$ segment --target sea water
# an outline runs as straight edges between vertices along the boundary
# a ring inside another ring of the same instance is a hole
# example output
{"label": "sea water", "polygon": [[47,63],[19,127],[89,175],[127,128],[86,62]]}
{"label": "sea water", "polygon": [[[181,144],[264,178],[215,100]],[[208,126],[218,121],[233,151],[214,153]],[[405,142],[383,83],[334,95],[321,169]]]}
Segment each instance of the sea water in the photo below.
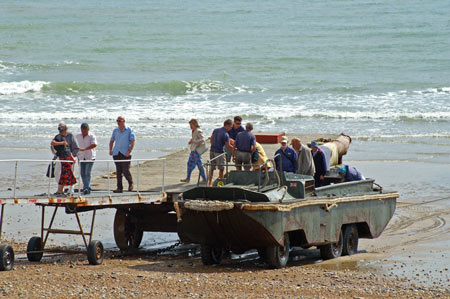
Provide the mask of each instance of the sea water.
{"label": "sea water", "polygon": [[[124,115],[127,123],[138,134],[134,156],[140,158],[154,157],[185,146],[190,136],[188,121],[196,117],[207,136],[226,119],[238,115],[254,123],[255,130],[292,133],[346,133],[353,137],[351,148],[344,160],[360,169],[366,177],[373,177],[387,188],[400,191],[402,201],[418,201],[446,196],[450,190],[448,186],[450,157],[450,2],[445,0],[429,1],[235,1],[92,1],[42,0],[30,2],[3,0],[0,6],[0,152],[3,158],[50,158],[49,145],[61,120],[67,121],[71,132],[78,133],[81,122],[88,122],[99,141],[99,157],[107,158],[108,143],[117,115]],[[13,165],[0,164],[2,176],[11,173]],[[44,173],[36,167],[33,173]]]}

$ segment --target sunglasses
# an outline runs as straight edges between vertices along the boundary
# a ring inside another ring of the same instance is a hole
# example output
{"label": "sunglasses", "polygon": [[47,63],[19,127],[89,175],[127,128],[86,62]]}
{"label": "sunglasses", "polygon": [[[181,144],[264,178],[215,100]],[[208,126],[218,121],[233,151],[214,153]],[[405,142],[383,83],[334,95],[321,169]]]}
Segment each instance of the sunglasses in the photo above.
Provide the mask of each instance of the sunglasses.
{"label": "sunglasses", "polygon": [[125,120],[115,120],[118,122],[123,122]]}

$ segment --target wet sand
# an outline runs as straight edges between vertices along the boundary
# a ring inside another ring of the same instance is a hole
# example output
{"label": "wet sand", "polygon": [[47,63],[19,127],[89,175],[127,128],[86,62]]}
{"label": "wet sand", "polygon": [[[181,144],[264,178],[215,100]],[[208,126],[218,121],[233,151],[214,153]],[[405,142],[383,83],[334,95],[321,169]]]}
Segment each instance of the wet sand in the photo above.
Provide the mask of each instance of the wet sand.
{"label": "wet sand", "polygon": [[[400,191],[401,195],[394,217],[382,235],[376,240],[360,240],[359,253],[353,256],[322,262],[316,249],[295,251],[286,269],[271,270],[257,258],[256,252],[241,256],[232,255],[219,266],[206,267],[202,265],[197,252],[182,250],[175,256],[161,255],[157,256],[113,257],[119,253],[114,248],[112,236],[113,209],[104,210],[98,217],[95,238],[103,241],[109,250],[103,266],[88,266],[85,256],[44,257],[43,262],[35,264],[22,260],[17,261],[14,271],[1,273],[0,292],[8,296],[38,297],[66,293],[74,297],[159,297],[301,297],[351,298],[410,297],[450,297],[449,244],[449,200],[444,197],[447,191],[444,186],[439,192],[429,193],[422,192],[420,187],[414,188],[414,184],[423,184],[420,176],[396,171],[400,167],[421,161],[403,161],[394,155],[398,149],[389,147],[385,153],[375,151],[371,142],[354,140],[344,162],[355,166],[365,174],[375,178],[387,189]],[[188,151],[184,150],[166,156],[166,183],[168,188],[177,189],[187,187],[178,181],[184,178]],[[139,166],[139,171],[142,176],[141,190],[155,188],[161,184],[161,161],[153,161]],[[148,249],[156,242],[163,247],[177,240],[176,234],[163,234],[145,233],[142,247]],[[11,224],[6,226],[7,238],[11,240],[14,223],[17,219],[9,218]],[[267,154],[271,157],[279,145],[264,145]],[[96,178],[94,188],[105,187],[107,182],[104,178]],[[23,238],[18,238],[20,243],[13,246],[19,254],[24,252]],[[68,244],[82,244],[78,236],[65,241]],[[305,142],[315,139],[316,135],[298,135]],[[197,177],[197,169],[192,176],[191,186]],[[436,171],[431,162],[429,172]],[[70,283],[59,278],[70,277]],[[389,155],[390,159],[380,159],[377,155],[384,157]],[[60,222],[64,224],[68,220],[63,217]],[[31,231],[29,220],[25,226]],[[30,217],[21,217],[23,223]],[[368,155],[367,150],[368,145],[372,146]],[[24,276],[33,277],[25,281]],[[32,288],[37,284],[43,287]]]}

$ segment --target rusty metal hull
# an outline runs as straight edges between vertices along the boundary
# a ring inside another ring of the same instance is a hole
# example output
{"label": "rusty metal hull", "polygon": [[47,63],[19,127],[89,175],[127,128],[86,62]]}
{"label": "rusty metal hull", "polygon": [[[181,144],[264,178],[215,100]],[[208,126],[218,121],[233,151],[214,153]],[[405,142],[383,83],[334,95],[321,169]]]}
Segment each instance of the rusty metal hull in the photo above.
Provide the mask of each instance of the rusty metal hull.
{"label": "rusty metal hull", "polygon": [[192,210],[184,206],[183,202],[179,202],[178,232],[181,240],[186,243],[206,244],[228,248],[236,252],[243,252],[250,249],[279,245],[283,246],[283,236],[285,232],[289,233],[291,245],[306,247],[316,245],[322,245],[338,241],[340,232],[345,225],[352,224],[357,225],[360,238],[375,238],[380,235],[392,217],[396,206],[397,193],[392,193],[392,197],[385,193],[383,198],[357,200],[345,200],[336,204],[336,200],[318,200],[316,205],[313,200],[306,204],[293,202],[284,204],[265,203],[261,204],[235,203],[232,209],[220,211],[202,211]]}

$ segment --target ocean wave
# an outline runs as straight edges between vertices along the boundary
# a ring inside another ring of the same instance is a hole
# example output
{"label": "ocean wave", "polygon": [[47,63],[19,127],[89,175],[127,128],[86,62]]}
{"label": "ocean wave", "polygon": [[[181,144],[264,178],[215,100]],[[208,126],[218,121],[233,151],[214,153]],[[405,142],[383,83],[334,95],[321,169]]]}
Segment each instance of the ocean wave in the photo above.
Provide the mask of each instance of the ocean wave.
{"label": "ocean wave", "polygon": [[305,118],[330,119],[355,120],[386,120],[409,121],[450,121],[450,111],[442,112],[444,111],[426,112],[398,112],[382,110],[376,112],[368,111],[356,111],[354,112],[333,110],[327,111],[308,110],[310,111],[303,111],[290,116],[288,118],[298,119]]}
{"label": "ocean wave", "polygon": [[57,82],[46,85],[43,91],[47,93],[65,94],[84,93],[102,93],[106,94],[121,93],[152,93],[167,94],[175,96],[190,94],[196,94],[217,92],[222,93],[228,92],[241,93],[247,92],[247,87],[243,86],[229,86],[220,81],[209,80],[189,81],[184,81],[172,80],[174,81],[143,83],[140,84],[136,83],[132,84],[110,83],[76,82]]}
{"label": "ocean wave", "polygon": [[32,81],[24,80],[26,81],[12,82],[0,82],[0,95],[4,95],[21,94],[31,92],[37,92],[42,90],[44,86],[45,86],[50,83],[42,81]]}
{"label": "ocean wave", "polygon": [[3,73],[8,75],[13,74],[16,70],[16,66],[13,64],[7,62],[1,61],[0,62],[0,73]]}

